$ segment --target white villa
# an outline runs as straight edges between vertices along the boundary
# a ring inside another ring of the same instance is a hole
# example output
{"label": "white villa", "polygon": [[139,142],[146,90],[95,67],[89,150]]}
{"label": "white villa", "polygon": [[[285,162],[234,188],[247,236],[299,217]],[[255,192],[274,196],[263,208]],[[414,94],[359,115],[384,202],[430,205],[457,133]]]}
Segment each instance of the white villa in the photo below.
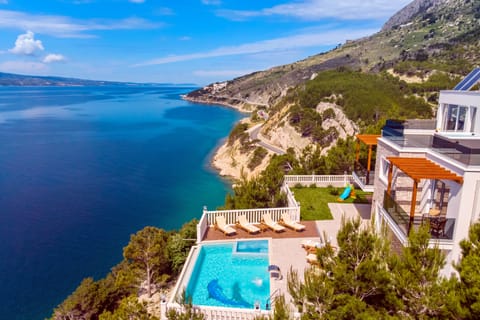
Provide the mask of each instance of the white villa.
{"label": "white villa", "polygon": [[[293,266],[302,274],[307,265],[301,244],[305,239],[318,240],[321,232],[329,231],[334,238],[337,231],[326,221],[309,221],[305,231],[281,237],[272,231],[268,233],[261,223],[266,213],[275,222],[286,218],[296,221],[300,221],[300,206],[288,186],[300,183],[307,185],[314,183],[318,186],[344,186],[348,183],[354,183],[364,190],[373,192],[371,208],[367,205],[368,222],[371,216],[379,233],[386,230],[394,248],[408,245],[408,232],[425,222],[430,225],[431,238],[430,243],[432,247],[437,246],[444,251],[447,259],[443,272],[446,277],[455,272],[452,263],[459,260],[461,253],[459,242],[468,237],[469,227],[480,219],[480,91],[469,91],[480,81],[480,68],[477,68],[452,90],[440,92],[437,116],[435,120],[387,121],[381,135],[357,135],[358,146],[355,169],[352,175],[330,176],[286,176],[283,188],[288,200],[288,208],[279,208],[213,211],[205,209],[197,227],[197,244],[191,250],[170,300],[161,302],[162,320],[168,308],[182,309],[175,299],[190,283],[199,284],[198,267],[206,259],[204,250],[212,245],[229,244],[233,246],[233,254],[239,254],[238,243],[247,239],[238,233],[236,238],[225,236],[213,226],[220,216],[227,225],[238,229],[236,224],[240,216],[259,227],[258,238],[267,244],[266,253],[260,252],[265,258],[268,265],[281,269],[285,272]],[[227,307],[209,304],[193,306],[209,319],[253,319],[260,315],[270,315],[270,308],[261,302],[246,308]],[[209,295],[214,294],[220,300],[227,301],[231,295],[227,288],[238,285],[231,282],[221,284],[217,272],[223,260],[218,260],[210,272],[208,280],[213,279],[208,283]],[[268,288],[266,298],[270,304],[278,292],[288,295],[286,279],[272,278],[268,274],[264,282]],[[330,207],[334,220],[346,214],[339,203]],[[230,279],[246,282],[244,276],[251,271],[236,272]],[[360,143],[368,146],[368,159],[360,159]],[[208,234],[219,234],[222,239],[207,239]],[[255,277],[254,284],[261,286],[262,282]],[[205,292],[202,297],[212,302]],[[300,314],[294,312],[294,318],[300,318]],[[331,208],[338,208],[335,214]],[[240,299],[233,301],[239,303]]]}
{"label": "white villa", "polygon": [[[403,246],[407,244],[408,231],[424,222],[429,222],[432,236],[431,245],[437,246],[445,252],[447,259],[443,274],[449,276],[453,270],[452,262],[457,262],[461,254],[459,242],[467,237],[470,225],[479,221],[480,201],[480,91],[469,91],[480,80],[480,68],[476,68],[453,90],[440,91],[436,121],[420,120],[409,120],[402,122],[388,121],[381,136],[357,135],[358,140],[369,146],[368,169],[354,173],[355,181],[366,190],[373,190],[372,216],[379,231],[385,226],[394,245]],[[371,149],[376,145],[376,170],[371,170]]]}

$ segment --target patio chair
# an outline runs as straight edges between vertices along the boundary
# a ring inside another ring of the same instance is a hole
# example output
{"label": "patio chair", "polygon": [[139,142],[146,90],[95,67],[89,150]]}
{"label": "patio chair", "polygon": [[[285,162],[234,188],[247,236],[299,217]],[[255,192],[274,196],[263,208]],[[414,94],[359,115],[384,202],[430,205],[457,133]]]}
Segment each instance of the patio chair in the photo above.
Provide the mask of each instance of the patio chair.
{"label": "patio chair", "polygon": [[280,224],[284,226],[292,229],[296,231],[301,231],[305,230],[306,227],[303,225],[292,220],[288,214],[284,213],[283,213],[279,222]]}
{"label": "patio chair", "polygon": [[262,215],[262,224],[266,225],[268,228],[276,232],[280,232],[285,231],[285,228],[276,222],[273,221],[270,214],[269,213]]}
{"label": "patio chair", "polygon": [[221,231],[226,235],[228,236],[236,234],[236,230],[232,227],[226,224],[226,221],[224,216],[217,216],[216,218],[215,229],[217,229]]}
{"label": "patio chair", "polygon": [[249,222],[248,221],[245,215],[241,215],[237,217],[237,226],[252,234],[260,232],[260,229]]}
{"label": "patio chair", "polygon": [[269,265],[268,268],[269,274],[270,272],[270,277],[276,280],[280,280],[284,278],[283,277],[280,271],[280,268],[276,265]]}
{"label": "patio chair", "polygon": [[447,220],[445,217],[439,217],[437,218],[430,218],[429,221],[430,228],[430,232],[432,236],[440,237],[440,236],[444,237],[445,235],[445,228]]}

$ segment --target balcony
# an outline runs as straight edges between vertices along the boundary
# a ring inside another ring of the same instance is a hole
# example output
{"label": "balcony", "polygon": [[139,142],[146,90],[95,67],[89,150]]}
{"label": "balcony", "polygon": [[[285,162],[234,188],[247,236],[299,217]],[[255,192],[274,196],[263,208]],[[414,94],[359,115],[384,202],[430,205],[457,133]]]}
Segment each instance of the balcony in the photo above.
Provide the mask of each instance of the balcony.
{"label": "balcony", "polygon": [[383,206],[384,211],[402,234],[402,238],[407,239],[410,230],[417,230],[420,225],[428,223],[430,226],[431,239],[440,240],[453,240],[453,237],[456,219],[452,218],[446,218],[442,216],[434,217],[429,217],[427,213],[416,213],[412,218],[385,190]]}
{"label": "balcony", "polygon": [[367,168],[359,161],[355,162],[353,174],[353,177],[357,185],[364,191],[369,192],[373,192],[374,190],[374,185],[375,169],[367,170]]}
{"label": "balcony", "polygon": [[[355,181],[360,187],[363,191],[370,192],[374,192],[374,185],[373,187],[375,173],[374,169],[375,161],[375,155],[373,149],[377,144],[377,139],[382,136],[379,135],[367,134],[356,134],[357,141],[356,146],[356,153],[353,176]],[[361,151],[362,147],[368,147],[367,155],[366,159],[363,157],[361,157],[361,154],[365,154],[365,150]]]}
{"label": "balcony", "polygon": [[480,165],[480,136],[466,133],[443,132],[428,134],[416,134],[388,135],[387,136],[388,130],[385,130],[383,138],[384,138],[398,147],[402,149],[407,149],[416,148],[426,150],[459,162],[468,166],[476,166]]}

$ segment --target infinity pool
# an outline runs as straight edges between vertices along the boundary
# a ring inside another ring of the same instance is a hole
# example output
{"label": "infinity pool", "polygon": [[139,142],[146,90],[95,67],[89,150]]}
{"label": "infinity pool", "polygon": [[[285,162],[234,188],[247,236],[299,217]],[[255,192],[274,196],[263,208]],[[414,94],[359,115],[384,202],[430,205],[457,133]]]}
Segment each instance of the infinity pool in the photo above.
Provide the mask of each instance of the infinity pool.
{"label": "infinity pool", "polygon": [[268,270],[269,261],[268,254],[268,240],[255,240],[253,241],[241,241],[207,245],[202,245],[186,289],[187,296],[191,297],[193,305],[229,307],[238,308],[253,308],[256,304],[263,310],[270,295],[270,282]]}

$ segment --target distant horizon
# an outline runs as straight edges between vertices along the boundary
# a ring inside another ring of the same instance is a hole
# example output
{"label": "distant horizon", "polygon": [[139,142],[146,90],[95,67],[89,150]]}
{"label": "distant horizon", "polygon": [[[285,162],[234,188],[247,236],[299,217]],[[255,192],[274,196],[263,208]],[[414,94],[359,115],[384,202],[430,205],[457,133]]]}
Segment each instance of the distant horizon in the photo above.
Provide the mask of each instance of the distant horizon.
{"label": "distant horizon", "polygon": [[43,78],[58,78],[76,80],[82,81],[103,82],[126,84],[150,85],[154,85],[165,86],[169,85],[178,86],[187,86],[200,87],[205,86],[200,84],[192,83],[184,83],[162,82],[143,82],[121,81],[116,81],[100,79],[80,78],[69,76],[61,76],[49,74],[45,75],[37,75],[18,73],[4,72],[0,71],[0,74],[8,74],[16,76],[28,77]]}
{"label": "distant horizon", "polygon": [[192,0],[179,3],[159,4],[151,0],[53,0],[38,2],[23,0],[0,0],[0,72],[38,76],[66,77],[98,81],[147,83],[191,83],[201,86],[214,82],[220,82],[265,69],[294,62],[329,50],[340,44],[376,33],[391,16],[408,4],[412,0],[378,0],[359,3],[353,0],[344,0],[333,2],[325,0],[286,0],[282,1],[266,0],[254,3],[235,0]]}

